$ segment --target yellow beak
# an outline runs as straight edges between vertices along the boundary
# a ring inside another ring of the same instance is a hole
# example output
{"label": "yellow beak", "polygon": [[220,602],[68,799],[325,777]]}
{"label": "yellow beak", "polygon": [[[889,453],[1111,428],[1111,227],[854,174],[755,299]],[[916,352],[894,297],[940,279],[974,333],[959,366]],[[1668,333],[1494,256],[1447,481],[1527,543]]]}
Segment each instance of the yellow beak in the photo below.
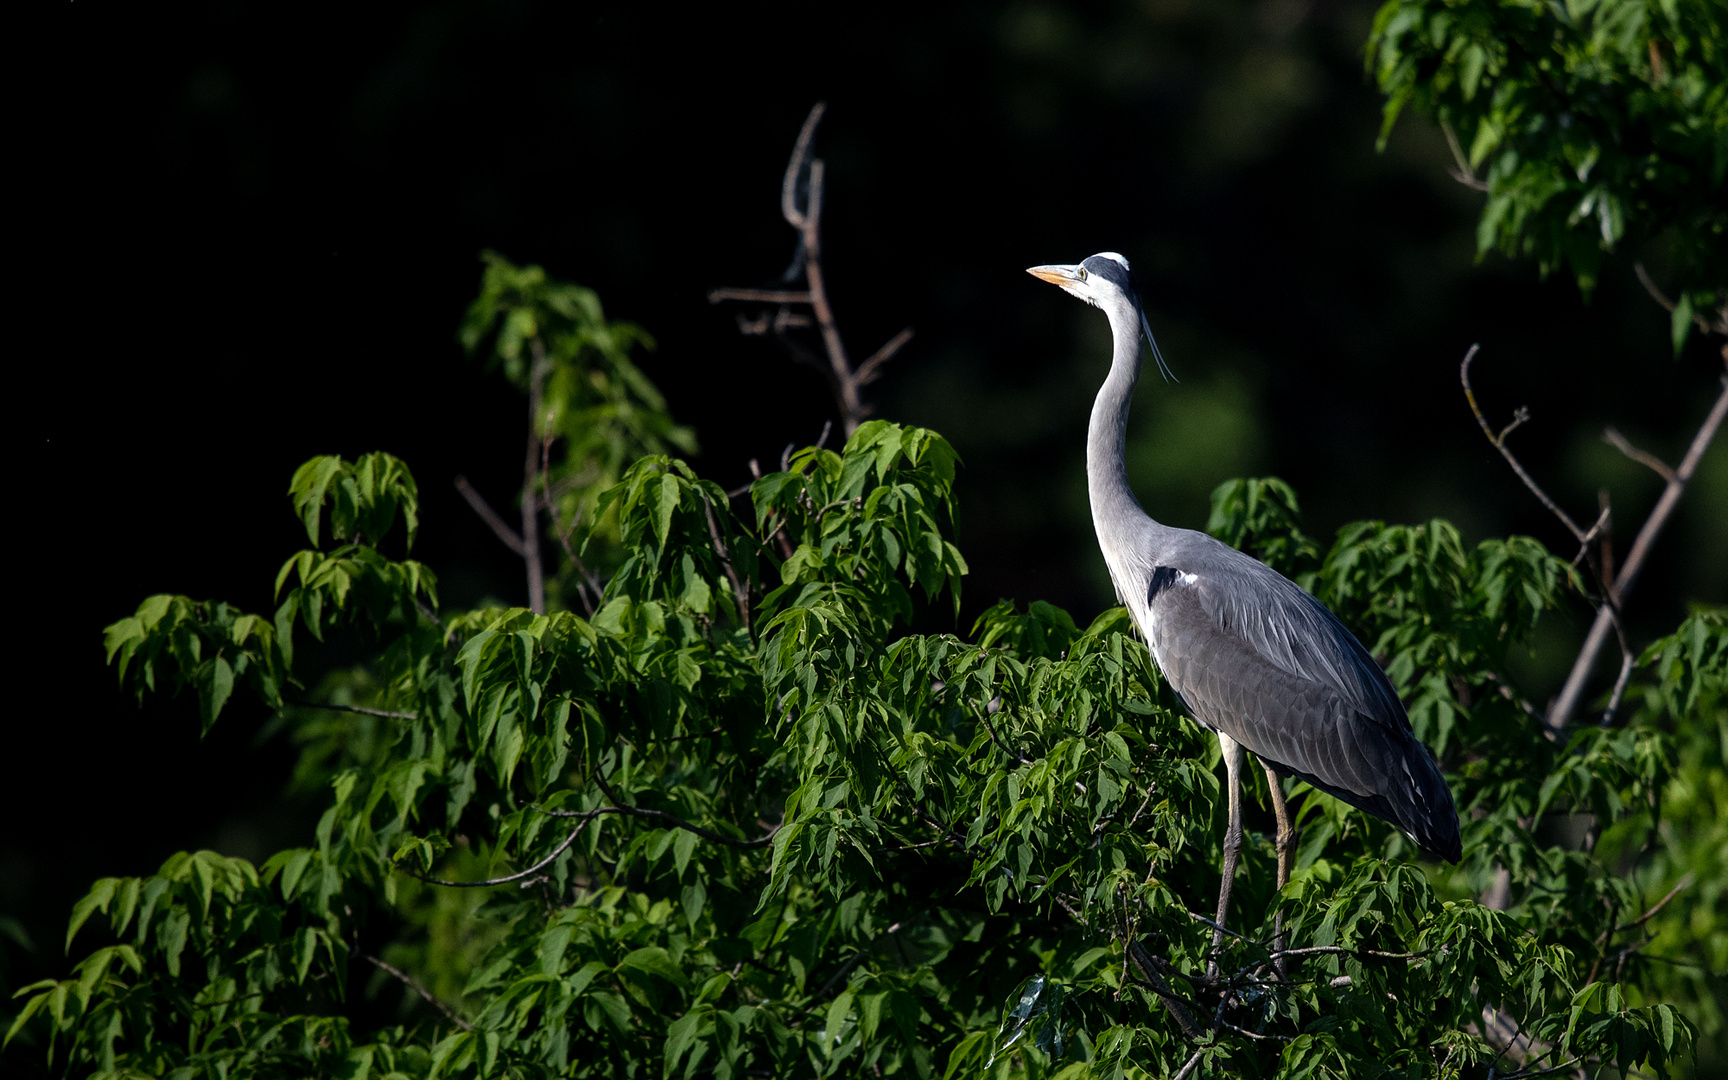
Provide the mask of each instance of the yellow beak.
{"label": "yellow beak", "polygon": [[1042,265],[1029,268],[1027,272],[1041,280],[1060,286],[1080,280],[1077,266],[1069,265]]}

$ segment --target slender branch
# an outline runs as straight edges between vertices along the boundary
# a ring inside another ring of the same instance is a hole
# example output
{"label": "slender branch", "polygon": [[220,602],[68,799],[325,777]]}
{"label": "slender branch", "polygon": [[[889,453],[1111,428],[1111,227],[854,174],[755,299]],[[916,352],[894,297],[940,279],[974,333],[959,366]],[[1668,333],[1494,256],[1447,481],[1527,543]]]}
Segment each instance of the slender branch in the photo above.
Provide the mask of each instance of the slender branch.
{"label": "slender branch", "polygon": [[1666,310],[1672,313],[1676,306],[1675,302],[1669,299],[1655,283],[1640,261],[1635,261],[1634,266],[1636,276],[1653,300]]}
{"label": "slender branch", "polygon": [[1525,485],[1567,528],[1582,543],[1586,534],[1547,494],[1523,467],[1505,444],[1505,437],[1528,419],[1528,410],[1520,408],[1512,422],[1496,437],[1477,402],[1469,377],[1469,368],[1479,349],[1479,345],[1472,344],[1461,364],[1460,377],[1468,404],[1488,441],[1498,450]]}
{"label": "slender branch", "polygon": [[1694,875],[1688,871],[1665,896],[1636,919],[1629,923],[1614,928],[1616,933],[1635,928],[1641,925],[1655,915],[1682,891],[1693,883]]}
{"label": "slender branch", "polygon": [[522,540],[485,501],[463,475],[457,475],[454,481],[455,487],[485,524],[489,526],[501,542],[515,554],[520,557],[525,553]]}
{"label": "slender branch", "polygon": [[907,327],[890,339],[865,361],[856,371],[855,378],[857,385],[861,387],[868,385],[877,379],[881,368],[915,335],[912,327]]}
{"label": "slender branch", "polygon": [[746,584],[742,581],[733,564],[727,547],[721,535],[712,505],[704,497],[703,504],[713,547],[733,587],[734,599],[738,614],[748,634],[755,640],[751,624],[749,593]]}
{"label": "slender branch", "polygon": [[446,1003],[432,994],[406,973],[370,953],[360,952],[360,956],[384,972],[394,977],[413,990],[427,1002],[440,1011],[444,1016],[463,1030],[472,1031],[473,1025],[465,1020]]}
{"label": "slender branch", "polygon": [[1615,428],[1611,426],[1604,430],[1604,441],[1613,446],[1630,459],[1645,465],[1660,475],[1665,482],[1672,482],[1675,477],[1674,470],[1659,458],[1632,445],[1626,437]]}
{"label": "slender branch", "polygon": [[1198,1065],[1204,1053],[1204,1048],[1196,1050],[1182,1067],[1173,1075],[1172,1080],[1186,1080],[1194,1071]]}
{"label": "slender branch", "polygon": [[1485,192],[1489,190],[1489,185],[1483,180],[1476,177],[1456,135],[1450,124],[1442,121],[1441,126],[1455,164],[1450,174],[1456,181],[1475,190]]}
{"label": "slender branch", "polygon": [[803,214],[798,210],[796,196],[797,180],[803,169],[815,131],[826,109],[826,103],[818,101],[813,107],[804,123],[796,140],[783,181],[781,199],[781,210],[786,221],[796,229],[803,229],[805,222]]}
{"label": "slender branch", "polygon": [[1009,748],[999,736],[989,719],[990,710],[987,706],[984,712],[980,713],[979,718],[988,732],[991,739],[1010,759],[1024,765],[1033,765],[1034,761]]}
{"label": "slender branch", "polygon": [[1355,949],[1332,946],[1311,946],[1297,948],[1281,949],[1271,953],[1273,957],[1285,957],[1327,954],[1402,960],[1417,960],[1428,954],[1425,952],[1415,952],[1395,953],[1369,949]]}
{"label": "slender branch", "polygon": [[[1611,595],[1618,606],[1625,603],[1657,539],[1673,512],[1685,488],[1728,412],[1728,375],[1722,379],[1723,389],[1695,435],[1688,450],[1638,534],[1614,581]],[[1579,706],[1585,686],[1617,617],[1612,607],[1606,603],[1599,611],[1562,690],[1549,714],[1547,725],[1553,732],[1563,729]]]}
{"label": "slender branch", "polygon": [[[766,313],[748,319],[739,316],[739,331],[753,336],[773,332],[796,361],[818,368],[826,378],[848,437],[869,413],[860,391],[879,377],[885,365],[913,337],[910,327],[894,336],[857,368],[850,361],[828,296],[821,247],[821,225],[825,180],[825,162],[810,155],[814,135],[826,108],[820,101],[810,111],[798,135],[782,180],[781,214],[799,236],[794,262],[783,280],[791,281],[802,270],[805,289],[719,288],[709,291],[709,302],[738,301],[780,305],[771,319]],[[787,330],[811,325],[811,319],[791,311],[790,305],[808,305],[823,346],[821,357],[787,334]]]}
{"label": "slender branch", "polygon": [[778,826],[770,830],[768,834],[755,840],[744,841],[728,837],[693,824],[666,812],[641,808],[623,803],[607,782],[605,776],[597,770],[593,774],[596,782],[614,805],[616,810],[628,815],[656,821],[690,832],[707,839],[739,849],[759,849],[769,845],[778,831]]}
{"label": "slender branch", "polygon": [[582,819],[571,832],[552,852],[539,862],[522,871],[502,877],[470,882],[448,880],[433,878],[397,863],[395,868],[428,884],[461,888],[488,887],[516,882],[532,876],[551,863],[570,847],[590,821],[603,814],[615,812],[615,808],[599,808],[579,815]]}
{"label": "slender branch", "polygon": [[722,287],[711,290],[708,294],[708,299],[711,304],[716,304],[726,301],[740,301],[785,304],[807,304],[811,302],[811,295],[808,291],[741,288]]}
{"label": "slender branch", "polygon": [[535,429],[542,421],[541,417],[545,379],[551,367],[541,340],[536,336],[529,341],[533,358],[530,369],[528,395],[528,436],[521,497],[521,555],[525,563],[529,609],[537,615],[545,614],[545,585],[539,539],[539,512],[537,495],[544,479],[539,469],[541,436]]}
{"label": "slender branch", "polygon": [[1498,1080],[1525,1080],[1525,1078],[1549,1075],[1567,1070],[1582,1061],[1582,1057],[1575,1057],[1563,1063],[1550,1068],[1531,1070],[1503,1075]]}
{"label": "slender branch", "polygon": [[330,703],[317,703],[298,700],[288,700],[287,704],[299,707],[348,712],[390,719],[414,720],[418,718],[418,714],[414,712],[394,711],[354,705]]}

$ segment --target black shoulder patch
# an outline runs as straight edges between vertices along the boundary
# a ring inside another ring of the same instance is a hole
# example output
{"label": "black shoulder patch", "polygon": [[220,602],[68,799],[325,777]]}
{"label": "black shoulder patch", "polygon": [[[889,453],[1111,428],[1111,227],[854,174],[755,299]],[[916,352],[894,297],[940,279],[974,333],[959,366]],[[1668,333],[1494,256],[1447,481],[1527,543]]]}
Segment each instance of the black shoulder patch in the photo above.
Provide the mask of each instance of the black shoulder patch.
{"label": "black shoulder patch", "polygon": [[1146,601],[1150,605],[1160,593],[1178,581],[1181,575],[1179,571],[1174,568],[1166,566],[1160,566],[1154,568],[1150,579]]}

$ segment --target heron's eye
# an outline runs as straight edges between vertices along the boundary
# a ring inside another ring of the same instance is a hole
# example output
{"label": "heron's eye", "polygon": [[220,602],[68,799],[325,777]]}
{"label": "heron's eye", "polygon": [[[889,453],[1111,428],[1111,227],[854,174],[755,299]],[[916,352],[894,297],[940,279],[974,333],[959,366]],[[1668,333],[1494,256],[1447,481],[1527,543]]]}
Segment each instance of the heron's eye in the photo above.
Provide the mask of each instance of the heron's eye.
{"label": "heron's eye", "polygon": [[1088,278],[1088,272],[1084,267],[1080,267],[1078,273],[1079,277],[1083,282]]}

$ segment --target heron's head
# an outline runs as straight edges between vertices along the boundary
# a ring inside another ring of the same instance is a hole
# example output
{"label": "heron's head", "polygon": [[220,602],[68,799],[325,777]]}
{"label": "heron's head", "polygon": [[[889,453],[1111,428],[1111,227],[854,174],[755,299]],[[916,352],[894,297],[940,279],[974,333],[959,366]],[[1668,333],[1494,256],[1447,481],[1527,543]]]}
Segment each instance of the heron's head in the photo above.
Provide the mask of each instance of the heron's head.
{"label": "heron's head", "polygon": [[1067,265],[1046,265],[1029,268],[1028,272],[1041,280],[1055,284],[1070,294],[1106,310],[1121,303],[1133,310],[1139,305],[1128,260],[1115,252],[1104,252],[1092,256],[1077,264]]}
{"label": "heron's head", "polygon": [[[1167,380],[1174,381],[1174,377],[1162,357],[1145,316],[1127,259],[1116,252],[1102,252],[1073,265],[1045,265],[1029,268],[1028,272],[1041,280],[1056,284],[1066,292],[1111,313],[1113,329],[1118,326],[1132,327],[1136,322],[1151,348],[1159,370]],[[1118,317],[1126,321],[1119,325]]]}

